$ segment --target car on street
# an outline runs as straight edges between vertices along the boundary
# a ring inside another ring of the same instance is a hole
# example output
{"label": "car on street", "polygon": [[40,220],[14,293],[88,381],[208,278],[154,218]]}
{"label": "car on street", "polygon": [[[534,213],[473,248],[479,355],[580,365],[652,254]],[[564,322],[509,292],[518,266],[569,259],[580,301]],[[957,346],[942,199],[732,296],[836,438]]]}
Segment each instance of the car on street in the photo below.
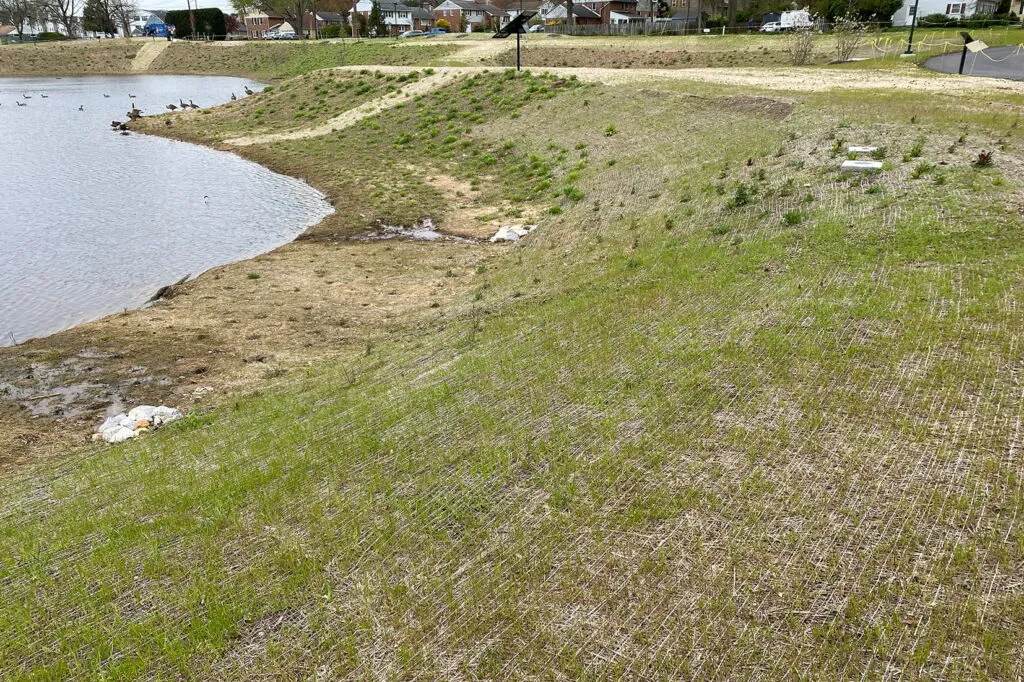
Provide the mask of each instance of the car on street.
{"label": "car on street", "polygon": [[538,24],[530,27],[527,31],[529,33],[534,33],[545,32],[545,26],[542,24]]}
{"label": "car on street", "polygon": [[421,30],[408,30],[401,33],[396,37],[401,38],[408,38],[422,36],[426,34]]}
{"label": "car on street", "polygon": [[780,22],[771,22],[764,24],[760,27],[759,31],[765,33],[773,33],[782,31],[782,26]]}
{"label": "car on street", "polygon": [[433,28],[427,31],[426,31],[424,35],[432,36],[435,35],[444,35],[448,32],[444,29],[440,28]]}

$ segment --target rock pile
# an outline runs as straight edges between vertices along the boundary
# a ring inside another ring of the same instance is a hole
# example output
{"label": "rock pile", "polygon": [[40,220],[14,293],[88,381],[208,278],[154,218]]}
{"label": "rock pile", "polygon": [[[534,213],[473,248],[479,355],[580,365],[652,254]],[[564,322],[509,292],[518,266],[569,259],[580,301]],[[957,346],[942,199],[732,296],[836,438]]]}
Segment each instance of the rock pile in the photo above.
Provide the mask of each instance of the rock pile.
{"label": "rock pile", "polygon": [[97,432],[92,436],[94,441],[103,440],[109,443],[118,443],[135,437],[166,424],[181,418],[182,414],[178,409],[162,406],[151,406],[144,405],[133,408],[126,414],[122,413],[108,418],[98,427]]}

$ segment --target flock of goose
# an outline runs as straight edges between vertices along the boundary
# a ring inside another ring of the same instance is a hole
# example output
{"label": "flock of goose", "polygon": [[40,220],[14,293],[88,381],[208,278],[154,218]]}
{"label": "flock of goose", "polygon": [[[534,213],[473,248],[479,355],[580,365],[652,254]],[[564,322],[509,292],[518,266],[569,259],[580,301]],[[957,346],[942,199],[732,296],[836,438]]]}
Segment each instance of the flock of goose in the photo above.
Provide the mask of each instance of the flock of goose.
{"label": "flock of goose", "polygon": [[[184,110],[195,110],[201,108],[190,99],[187,104],[183,99],[179,98],[179,103],[166,105],[166,109],[173,112],[179,109]],[[130,110],[125,114],[131,121],[141,117],[143,112],[132,104]],[[32,95],[26,93],[22,93],[22,99],[14,101],[17,107],[27,107],[29,102],[23,101],[32,99]],[[127,130],[121,122],[113,121],[112,126],[115,130],[120,130],[122,134],[128,134]],[[247,86],[243,86],[245,95],[252,95],[256,93]],[[238,99],[233,91],[230,98],[232,102]],[[40,93],[40,99],[47,99],[48,95],[44,93]],[[80,105],[77,111],[85,111],[84,105]],[[111,94],[103,93],[103,98],[110,98]],[[136,95],[129,93],[129,98],[134,100]]]}

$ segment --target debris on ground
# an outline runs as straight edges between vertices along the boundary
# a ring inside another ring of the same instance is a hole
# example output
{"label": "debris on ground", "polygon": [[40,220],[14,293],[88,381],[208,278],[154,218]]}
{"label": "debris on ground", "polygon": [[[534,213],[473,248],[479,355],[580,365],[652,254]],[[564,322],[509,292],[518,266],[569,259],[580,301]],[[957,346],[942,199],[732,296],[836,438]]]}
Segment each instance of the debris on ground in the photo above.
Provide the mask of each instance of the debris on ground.
{"label": "debris on ground", "polygon": [[537,225],[512,225],[501,227],[489,240],[490,242],[509,241],[517,241],[537,228]]}
{"label": "debris on ground", "polygon": [[183,416],[180,410],[165,406],[155,406],[141,405],[130,410],[127,414],[121,413],[108,418],[101,424],[92,438],[95,441],[103,440],[109,443],[118,443],[130,439],[179,419]]}
{"label": "debris on ground", "polygon": [[841,168],[842,171],[873,172],[880,172],[883,168],[883,163],[878,161],[847,160],[842,163]]}
{"label": "debris on ground", "polygon": [[851,153],[873,153],[877,151],[879,147],[871,146],[849,146],[847,151]]}

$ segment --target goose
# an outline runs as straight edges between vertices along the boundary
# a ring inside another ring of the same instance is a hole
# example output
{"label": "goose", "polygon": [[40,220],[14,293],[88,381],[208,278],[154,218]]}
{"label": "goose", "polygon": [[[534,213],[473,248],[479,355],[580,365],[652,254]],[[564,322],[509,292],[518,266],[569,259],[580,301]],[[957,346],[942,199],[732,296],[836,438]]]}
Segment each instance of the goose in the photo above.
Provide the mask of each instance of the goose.
{"label": "goose", "polygon": [[172,104],[168,104],[165,108],[173,112],[179,108],[176,105]]}
{"label": "goose", "polygon": [[23,94],[23,98],[26,99],[30,99],[31,97],[32,96],[24,93]]}
{"label": "goose", "polygon": [[184,110],[188,108],[188,105],[185,104],[183,100],[179,98],[179,107]]}
{"label": "goose", "polygon": [[48,95],[44,94],[40,94],[40,97],[43,98],[48,98]]}
{"label": "goose", "polygon": [[251,95],[256,94],[247,86],[243,86],[244,91],[246,95]]}
{"label": "goose", "polygon": [[191,109],[195,110],[200,108],[199,106],[194,104],[194,102],[190,99],[189,105]]}
{"label": "goose", "polygon": [[119,127],[124,124],[120,121],[118,121],[114,120],[116,121],[111,121],[111,124],[110,124],[112,128],[119,128]]}
{"label": "goose", "polygon": [[103,93],[103,97],[105,98],[109,98],[110,96],[109,94]]}
{"label": "goose", "polygon": [[22,107],[27,106],[27,104],[19,101],[16,101],[17,106]]}
{"label": "goose", "polygon": [[78,111],[84,111],[84,105],[80,105],[78,109]]}
{"label": "goose", "polygon": [[136,95],[129,93],[129,95],[128,95],[130,99],[135,99],[136,97]]}
{"label": "goose", "polygon": [[232,92],[230,97],[231,101],[236,101],[237,99],[236,95]]}
{"label": "goose", "polygon": [[120,133],[123,136],[127,136],[130,134],[129,132],[125,130]]}

